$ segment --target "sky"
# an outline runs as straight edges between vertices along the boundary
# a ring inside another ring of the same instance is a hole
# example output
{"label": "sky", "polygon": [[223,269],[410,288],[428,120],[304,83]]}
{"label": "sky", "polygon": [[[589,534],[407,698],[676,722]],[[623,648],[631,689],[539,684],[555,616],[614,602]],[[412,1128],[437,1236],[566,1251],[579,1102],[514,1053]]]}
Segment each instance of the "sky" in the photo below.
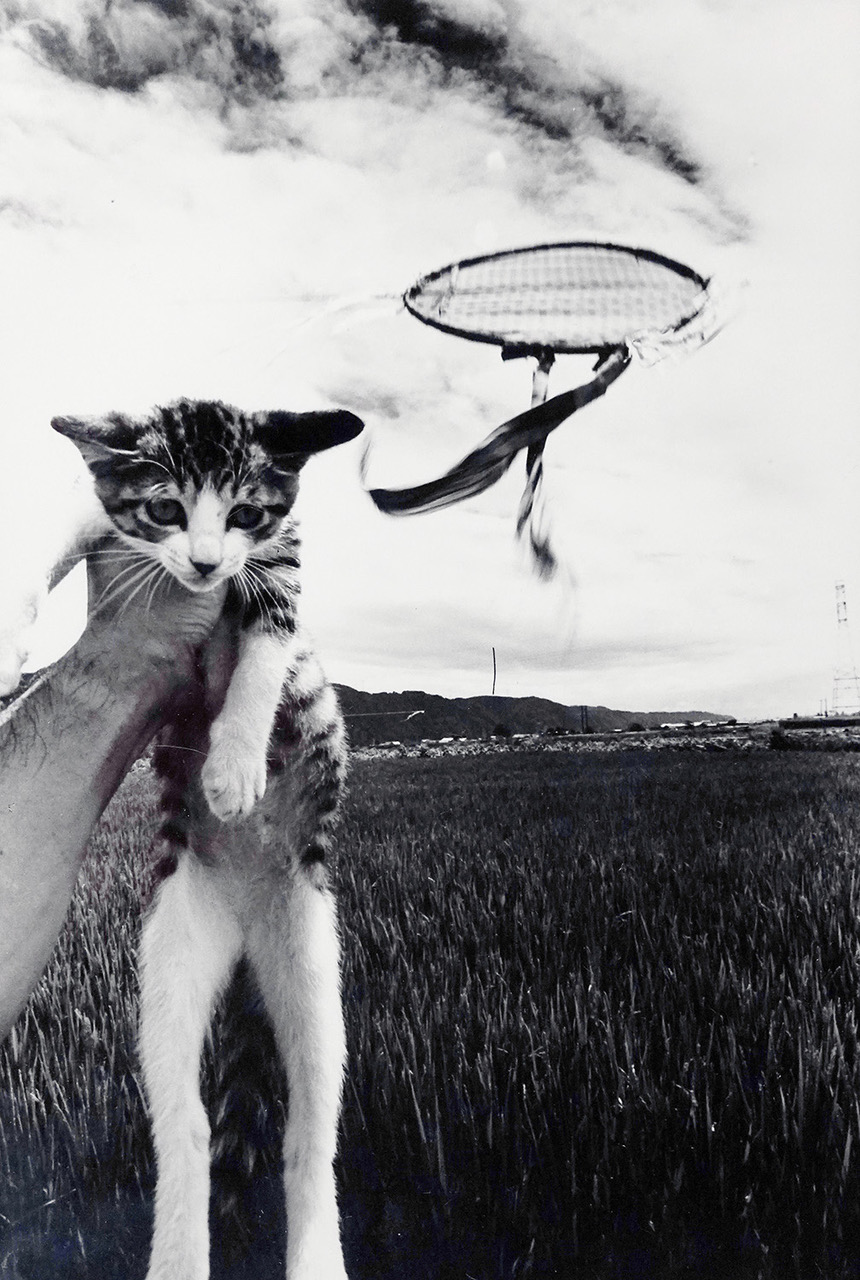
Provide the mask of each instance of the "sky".
{"label": "sky", "polygon": [[[539,581],[513,535],[522,469],[482,496],[444,512],[394,520],[375,511],[360,482],[361,440],[312,461],[303,473],[304,615],[331,679],[367,690],[421,689],[454,697],[490,693],[495,647],[498,693],[637,710],[702,710],[748,718],[814,713],[830,698],[839,642],[834,584],[842,581],[860,647],[860,544],[857,540],[860,240],[859,10],[844,0],[332,0],[80,0],[0,0],[0,595],[7,611],[36,569],[39,547],[68,517],[75,458],[48,426],[51,415],[145,409],[181,396],[222,399],[248,409],[344,406],[365,419],[370,484],[400,486],[436,477],[530,401],[530,362],[501,362],[497,349],[434,332],[403,311],[400,295],[420,275],[473,254],[565,239],[606,240],[659,250],[714,278],[728,324],[708,346],[649,368],[637,367],[551,437],[545,455],[547,500],[562,570],[551,584]],[[47,612],[34,638],[36,664],[64,645],[82,606],[73,581]],[[551,394],[587,379],[591,367],[582,357],[563,357],[551,373]]]}

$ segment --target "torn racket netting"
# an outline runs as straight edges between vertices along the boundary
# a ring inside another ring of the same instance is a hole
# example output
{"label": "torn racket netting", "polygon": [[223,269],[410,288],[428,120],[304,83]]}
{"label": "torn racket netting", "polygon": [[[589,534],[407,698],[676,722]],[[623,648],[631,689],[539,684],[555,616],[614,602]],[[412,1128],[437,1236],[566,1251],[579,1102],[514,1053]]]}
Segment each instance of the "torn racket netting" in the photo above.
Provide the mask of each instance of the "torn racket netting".
{"label": "torn racket netting", "polygon": [[[549,434],[582,407],[601,396],[629,365],[633,355],[649,364],[675,351],[703,344],[718,331],[710,303],[707,280],[682,264],[649,251],[590,241],[539,246],[465,260],[421,278],[403,297],[408,310],[425,323],[450,334],[501,346],[503,359],[534,355],[536,359],[531,408],[499,426],[459,463],[437,479],[409,488],[368,490],[377,507],[390,515],[404,515],[440,509],[481,493],[504,475],[519,452],[526,450],[526,483],[517,518],[517,535],[527,536],[539,573],[551,575],[556,565],[540,512],[544,445]],[[548,374],[556,354],[597,354],[593,379],[567,392],[546,400]]]}

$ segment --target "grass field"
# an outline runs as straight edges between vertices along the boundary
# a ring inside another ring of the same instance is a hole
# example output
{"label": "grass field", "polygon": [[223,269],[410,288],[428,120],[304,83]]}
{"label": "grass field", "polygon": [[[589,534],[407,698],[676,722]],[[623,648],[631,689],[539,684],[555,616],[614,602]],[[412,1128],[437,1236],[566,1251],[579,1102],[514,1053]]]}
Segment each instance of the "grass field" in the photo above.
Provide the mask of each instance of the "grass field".
{"label": "grass field", "polygon": [[[344,996],[351,1055],[339,1169],[348,1267],[355,1280],[511,1280],[528,1277],[846,1280],[860,1274],[860,1054],[860,763],[855,756],[784,752],[706,755],[628,752],[607,756],[540,754],[357,763],[339,843],[338,877],[345,948]],[[0,1058],[0,1275],[29,1280],[127,1280],[144,1275],[152,1163],[134,1056],[135,987],[133,950],[139,914],[137,885],[152,821],[147,773],[135,773],[106,814],[58,956]],[[268,1226],[253,1262],[212,1276],[264,1280],[281,1275],[279,1232]],[[263,1215],[280,1223],[275,1169],[263,1187]]]}

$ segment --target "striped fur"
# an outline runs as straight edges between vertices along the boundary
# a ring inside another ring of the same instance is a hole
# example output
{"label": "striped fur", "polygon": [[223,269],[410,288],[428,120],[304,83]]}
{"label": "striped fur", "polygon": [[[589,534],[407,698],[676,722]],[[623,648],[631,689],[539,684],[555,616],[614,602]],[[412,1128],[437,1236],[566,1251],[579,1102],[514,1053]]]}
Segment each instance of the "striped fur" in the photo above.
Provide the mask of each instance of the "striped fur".
{"label": "striped fur", "polygon": [[[162,784],[163,821],[155,845],[153,899],[142,930],[140,1050],[158,1164],[153,1244],[147,1280],[208,1280],[209,1270],[210,1129],[198,1088],[201,1052],[217,1005],[232,984],[246,1004],[255,990],[271,1026],[290,1094],[283,1148],[287,1225],[286,1280],[346,1280],[340,1243],[333,1168],[345,1049],[339,987],[339,941],[326,861],[346,769],[346,744],[340,709],[297,620],[299,542],[290,515],[301,467],[309,455],[357,434],[362,424],[350,414],[245,414],[221,404],[182,401],[138,422],[118,414],[100,420],[56,419],[55,427],[76,441],[89,466],[116,539],[99,549],[116,556],[115,592],[147,590],[155,608],[160,577],[167,572],[191,591],[225,590],[220,636],[198,655],[197,674],[160,734],[153,763]],[[234,1204],[240,1197],[232,1173],[248,1164],[230,1132],[231,1095],[247,1094],[248,1074],[267,1046],[238,1042],[234,1019],[228,1016],[226,1056],[245,1083],[227,1080],[215,1130],[222,1174],[215,1182]]]}

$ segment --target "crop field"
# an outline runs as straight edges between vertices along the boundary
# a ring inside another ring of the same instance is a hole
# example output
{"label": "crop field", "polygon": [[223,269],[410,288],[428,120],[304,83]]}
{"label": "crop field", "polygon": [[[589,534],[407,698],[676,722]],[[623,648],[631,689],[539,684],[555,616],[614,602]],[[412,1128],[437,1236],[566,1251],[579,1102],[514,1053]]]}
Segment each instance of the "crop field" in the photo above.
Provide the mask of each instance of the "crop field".
{"label": "crop field", "polygon": [[[860,1053],[860,758],[821,752],[694,753],[630,751],[605,756],[528,752],[483,757],[357,761],[336,865],[344,941],[344,998],[350,1049],[339,1166],[347,1265],[354,1280],[680,1279],[843,1280],[860,1275]],[[145,851],[154,822],[149,774],[133,772],[104,818],[55,961],[0,1056],[0,1278],[24,1280],[132,1280],[145,1274],[153,1166],[134,1053],[136,991],[134,952]],[[225,1269],[213,1258],[216,1280],[271,1280],[282,1275],[277,1152],[261,1184],[252,1254]]]}

